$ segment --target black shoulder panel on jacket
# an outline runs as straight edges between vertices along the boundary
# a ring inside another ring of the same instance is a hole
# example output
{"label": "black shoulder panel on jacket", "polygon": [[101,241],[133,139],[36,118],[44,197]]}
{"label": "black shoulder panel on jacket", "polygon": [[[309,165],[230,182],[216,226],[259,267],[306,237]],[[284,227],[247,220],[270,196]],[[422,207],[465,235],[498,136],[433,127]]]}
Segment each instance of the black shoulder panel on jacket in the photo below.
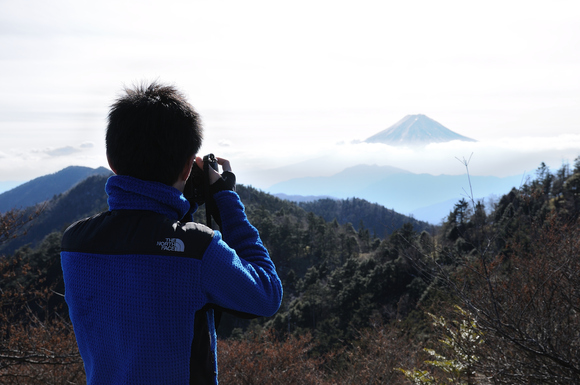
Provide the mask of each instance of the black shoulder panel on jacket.
{"label": "black shoulder panel on jacket", "polygon": [[151,211],[137,210],[115,210],[101,213],[93,217],[79,221],[72,225],[65,231],[62,241],[62,250],[66,251],[103,254],[130,254],[163,255],[201,259],[213,237],[213,230],[203,225],[191,222],[185,223],[171,221],[166,216]]}

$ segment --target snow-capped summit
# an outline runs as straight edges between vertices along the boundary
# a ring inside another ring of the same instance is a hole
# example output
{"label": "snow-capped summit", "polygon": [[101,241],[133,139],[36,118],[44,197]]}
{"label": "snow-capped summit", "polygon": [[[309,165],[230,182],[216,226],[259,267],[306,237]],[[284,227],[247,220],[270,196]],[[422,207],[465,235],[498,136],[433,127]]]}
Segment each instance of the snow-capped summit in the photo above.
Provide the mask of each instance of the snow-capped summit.
{"label": "snow-capped summit", "polygon": [[476,140],[463,136],[452,131],[430,118],[421,114],[415,115],[408,115],[392,126],[366,139],[365,142],[370,143],[382,143],[392,145],[425,145],[431,143],[447,142],[453,140],[468,141],[475,142]]}

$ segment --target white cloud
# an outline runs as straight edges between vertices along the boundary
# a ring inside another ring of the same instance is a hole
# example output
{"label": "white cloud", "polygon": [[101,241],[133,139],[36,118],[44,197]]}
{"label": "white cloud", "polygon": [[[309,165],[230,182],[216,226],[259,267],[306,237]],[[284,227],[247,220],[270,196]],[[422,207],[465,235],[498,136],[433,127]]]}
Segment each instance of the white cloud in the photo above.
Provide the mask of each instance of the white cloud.
{"label": "white cloud", "polygon": [[232,146],[232,142],[228,140],[220,140],[218,143],[219,146],[222,147],[230,147]]}
{"label": "white cloud", "polygon": [[71,165],[76,165],[90,167],[94,168],[102,166],[106,167],[107,163],[105,153],[103,148],[98,148],[90,143],[83,143],[78,145],[71,145],[60,147],[32,148],[16,148],[6,151],[0,152],[0,181],[26,181],[40,176],[45,175],[59,171]]}
{"label": "white cloud", "polygon": [[72,155],[72,154],[77,152],[80,151],[80,150],[71,146],[68,146],[59,148],[51,149],[47,149],[43,151],[48,155],[52,157],[59,157]]}

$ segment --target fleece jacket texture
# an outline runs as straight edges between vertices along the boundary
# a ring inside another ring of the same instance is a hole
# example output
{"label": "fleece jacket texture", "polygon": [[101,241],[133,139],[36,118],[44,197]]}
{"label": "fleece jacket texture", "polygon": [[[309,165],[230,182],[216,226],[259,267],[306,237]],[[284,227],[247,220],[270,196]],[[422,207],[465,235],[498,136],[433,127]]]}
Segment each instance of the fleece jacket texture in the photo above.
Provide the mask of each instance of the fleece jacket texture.
{"label": "fleece jacket texture", "polygon": [[144,181],[126,176],[111,176],[106,185],[110,210],[80,221],[69,227],[63,236],[61,258],[65,284],[65,296],[89,384],[183,384],[208,383],[197,371],[191,355],[196,312],[207,318],[213,368],[211,383],[217,383],[217,363],[216,336],[212,310],[200,312],[212,306],[260,316],[271,316],[278,310],[282,296],[282,287],[274,266],[256,230],[248,221],[238,194],[232,191],[220,191],[213,196],[222,218],[222,231],[214,231],[203,225],[188,221],[179,221],[185,216],[191,218],[190,204],[177,189],[160,183]]}

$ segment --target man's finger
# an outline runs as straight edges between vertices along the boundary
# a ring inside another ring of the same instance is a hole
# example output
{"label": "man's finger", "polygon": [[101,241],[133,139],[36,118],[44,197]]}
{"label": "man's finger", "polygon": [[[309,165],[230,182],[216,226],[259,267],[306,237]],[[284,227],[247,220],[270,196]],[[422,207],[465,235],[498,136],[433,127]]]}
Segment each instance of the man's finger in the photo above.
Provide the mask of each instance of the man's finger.
{"label": "man's finger", "polygon": [[224,172],[227,171],[231,172],[232,170],[229,160],[223,158],[217,157],[216,156],[216,160],[217,160],[219,165],[221,165]]}

